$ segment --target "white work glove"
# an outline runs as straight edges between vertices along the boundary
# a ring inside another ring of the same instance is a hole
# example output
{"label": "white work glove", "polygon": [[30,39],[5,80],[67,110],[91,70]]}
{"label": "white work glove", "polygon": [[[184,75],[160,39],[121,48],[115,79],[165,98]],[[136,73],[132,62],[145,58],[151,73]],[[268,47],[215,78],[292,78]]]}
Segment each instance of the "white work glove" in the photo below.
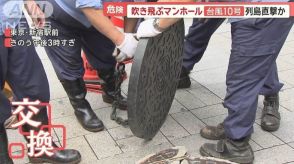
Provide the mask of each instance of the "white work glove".
{"label": "white work glove", "polygon": [[126,60],[127,58],[128,60],[128,58],[127,54],[126,54],[122,52],[119,53],[119,54],[115,56],[116,61],[118,62],[122,62]]}
{"label": "white work glove", "polygon": [[116,47],[120,50],[120,53],[117,55],[115,57],[118,62],[121,62],[128,58],[133,58],[138,44],[138,40],[136,39],[134,34],[130,33],[125,33],[125,37],[123,43],[120,45]]}
{"label": "white work glove", "polygon": [[153,24],[154,23],[154,19],[149,19],[147,20],[146,20],[140,23],[140,24],[137,31],[137,37],[138,39],[146,37],[153,37],[158,35],[162,33],[156,29],[155,28]]}

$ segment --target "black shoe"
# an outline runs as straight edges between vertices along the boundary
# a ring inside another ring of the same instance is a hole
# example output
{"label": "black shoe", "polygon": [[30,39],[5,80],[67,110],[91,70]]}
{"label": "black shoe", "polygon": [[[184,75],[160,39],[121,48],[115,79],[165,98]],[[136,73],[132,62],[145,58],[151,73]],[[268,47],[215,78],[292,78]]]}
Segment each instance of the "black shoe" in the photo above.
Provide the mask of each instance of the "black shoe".
{"label": "black shoe", "polygon": [[264,107],[262,112],[261,125],[262,129],[268,131],[277,131],[280,125],[280,119],[281,119],[279,111],[279,95],[277,94],[274,95],[269,96],[265,96],[264,101]]}
{"label": "black shoe", "polygon": [[200,152],[202,156],[218,158],[227,160],[238,163],[252,163],[254,159],[254,154],[252,149],[250,145],[249,144],[249,137],[246,138],[241,140],[235,141],[232,140],[227,138],[227,139],[220,140],[217,144],[206,143],[200,147]]}
{"label": "black shoe", "polygon": [[55,153],[51,156],[43,155],[39,157],[28,157],[31,164],[32,163],[44,163],[61,164],[76,164],[80,163],[81,159],[81,155],[80,154],[77,150],[69,149],[64,149],[66,150],[61,150],[54,152]]}
{"label": "black shoe", "polygon": [[0,125],[0,164],[13,164],[13,160],[10,158],[8,150],[8,140],[5,128],[4,129],[4,125]]}
{"label": "black shoe", "polygon": [[184,67],[182,67],[180,78],[178,85],[178,87],[176,88],[181,89],[190,88],[191,86],[191,81],[189,76],[190,72],[191,71],[189,71]]}
{"label": "black shoe", "polygon": [[[55,153],[51,156],[48,156],[45,154],[39,157],[32,157],[28,156],[30,163],[44,163],[61,164],[76,164],[80,163],[81,159],[81,155],[79,152],[79,151],[71,149],[67,149],[63,150],[59,150],[52,152]],[[58,148],[58,146],[53,142],[52,141],[52,145],[54,148]],[[28,141],[28,140],[26,137],[25,139]]]}
{"label": "black shoe", "polygon": [[[32,157],[28,156],[30,163],[44,163],[63,164],[76,164],[80,162],[81,160],[81,156],[79,152],[79,151],[71,149],[66,149],[64,150],[59,150],[52,152],[55,153],[51,156],[43,155],[39,157]],[[40,109],[40,111],[37,115],[36,114],[32,120],[41,122],[41,125],[40,127],[34,127],[27,124],[26,124],[22,126],[22,130],[25,132],[30,132],[30,130],[35,130],[33,131],[37,132],[41,129],[39,128],[43,125],[48,125],[48,120],[47,116],[46,109]],[[58,148],[58,147],[53,141],[52,143],[52,147],[54,148]],[[25,136],[24,137],[28,144],[29,143],[29,139]],[[45,128],[42,130],[47,131],[49,130]]]}
{"label": "black shoe", "polygon": [[200,134],[202,137],[210,140],[216,140],[225,139],[225,136],[224,123],[221,123],[216,126],[207,126],[201,129]]}
{"label": "black shoe", "polygon": [[[115,98],[115,82],[114,69],[99,69],[101,70],[97,70],[99,76],[104,82],[102,85],[103,94],[102,95],[103,100],[105,103],[109,103],[111,104],[114,102]],[[118,108],[122,110],[127,110],[127,98],[122,95],[119,93],[117,101],[118,103]]]}
{"label": "black shoe", "polygon": [[92,109],[88,101],[85,99],[87,91],[83,79],[78,79],[74,81],[65,80],[61,80],[61,82],[69,98],[70,102],[74,109],[74,112],[78,120],[83,127],[85,129],[92,132],[97,132],[103,130],[104,128],[103,122],[98,118]]}

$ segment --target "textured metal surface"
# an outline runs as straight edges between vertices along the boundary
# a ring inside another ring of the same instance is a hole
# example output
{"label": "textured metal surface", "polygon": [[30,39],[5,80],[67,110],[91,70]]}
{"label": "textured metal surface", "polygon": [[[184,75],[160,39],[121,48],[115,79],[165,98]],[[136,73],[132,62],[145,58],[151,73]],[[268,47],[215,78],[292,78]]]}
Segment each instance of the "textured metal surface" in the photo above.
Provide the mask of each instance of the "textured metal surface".
{"label": "textured metal surface", "polygon": [[128,116],[130,128],[135,136],[146,139],[152,139],[157,133],[164,122],[167,116],[174,98],[181,69],[184,39],[184,22],[181,20],[166,31],[160,35],[153,38],[145,39],[140,40],[133,63],[129,81],[128,98]]}
{"label": "textured metal surface", "polygon": [[136,164],[169,164],[173,163],[182,164],[237,164],[226,160],[210,157],[201,157],[197,158],[193,157],[187,153],[187,149],[185,147],[179,146],[177,147],[171,148],[160,151],[159,152],[148,155],[136,162]]}

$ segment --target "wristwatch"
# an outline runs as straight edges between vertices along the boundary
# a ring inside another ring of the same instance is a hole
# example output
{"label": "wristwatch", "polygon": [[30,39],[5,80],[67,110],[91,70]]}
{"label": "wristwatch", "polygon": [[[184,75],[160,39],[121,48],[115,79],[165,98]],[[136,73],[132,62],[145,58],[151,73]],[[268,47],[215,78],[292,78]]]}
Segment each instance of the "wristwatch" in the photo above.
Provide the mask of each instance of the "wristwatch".
{"label": "wristwatch", "polygon": [[153,26],[156,30],[160,32],[164,32],[167,28],[163,28],[159,26],[159,19],[154,19]]}

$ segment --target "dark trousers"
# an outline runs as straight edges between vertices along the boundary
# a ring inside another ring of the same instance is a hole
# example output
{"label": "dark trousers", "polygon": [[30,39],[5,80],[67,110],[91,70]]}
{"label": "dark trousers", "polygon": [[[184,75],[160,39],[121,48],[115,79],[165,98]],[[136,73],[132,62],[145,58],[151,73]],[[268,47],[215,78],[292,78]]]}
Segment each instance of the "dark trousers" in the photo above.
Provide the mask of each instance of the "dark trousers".
{"label": "dark trousers", "polygon": [[[40,59],[33,46],[25,47],[18,47],[8,48],[4,47],[4,36],[0,36],[0,70],[1,88],[3,88],[4,80],[8,82],[12,89],[14,94],[14,101],[21,101],[25,98],[29,98],[31,102],[32,101],[39,100],[42,102],[49,102],[50,98],[49,87],[48,81],[42,64]],[[0,94],[0,124],[3,124],[6,119],[11,115],[11,111],[12,107],[9,101],[1,91]],[[46,110],[41,110],[38,114],[40,119],[46,122],[48,121],[47,114]],[[27,35],[19,37],[13,37],[17,40],[21,39],[24,40],[31,39],[31,37]],[[28,29],[28,26],[25,27]]]}
{"label": "dark trousers", "polygon": [[226,19],[209,19],[205,22],[199,22],[198,19],[193,19],[193,23],[189,29],[188,33],[185,38],[184,50],[183,61],[183,65],[187,70],[191,71],[196,63],[198,63],[201,59],[208,45],[210,39],[213,34],[224,21]]}
{"label": "dark trousers", "polygon": [[[213,34],[224,21],[226,19],[208,19],[207,21],[203,22],[199,22],[198,19],[193,19],[193,23],[191,27],[190,26],[189,31],[185,39],[184,51],[183,60],[183,65],[186,69],[191,70],[193,69],[194,65],[200,61],[208,45],[210,39]],[[272,67],[272,72],[269,76],[260,92],[260,95],[271,95],[279,92],[283,85],[279,81],[276,65],[276,64]]]}
{"label": "dark trousers", "polygon": [[99,32],[93,27],[88,28],[83,25],[65,12],[54,0],[49,1],[54,5],[54,11],[53,15],[48,20],[51,24],[52,29],[58,29],[59,33],[58,37],[48,37],[45,39],[51,39],[68,40],[75,39],[75,46],[62,46],[44,47],[52,63],[56,73],[59,79],[74,80],[78,79],[83,77],[84,73],[83,61],[81,57],[81,48],[85,53],[88,61],[96,70],[103,69],[113,69],[116,64],[116,60],[112,55],[114,51],[115,46],[112,41]]}
{"label": "dark trousers", "polygon": [[232,23],[232,49],[228,69],[226,82],[227,86],[227,93],[225,98],[224,105],[228,110],[229,115],[225,120],[225,131],[227,136],[232,139],[239,139],[251,135],[253,128],[258,101],[258,93],[269,94],[277,93],[282,86],[278,81],[276,64],[276,60],[281,49],[293,24],[294,20],[292,17],[288,19],[248,19]]}

